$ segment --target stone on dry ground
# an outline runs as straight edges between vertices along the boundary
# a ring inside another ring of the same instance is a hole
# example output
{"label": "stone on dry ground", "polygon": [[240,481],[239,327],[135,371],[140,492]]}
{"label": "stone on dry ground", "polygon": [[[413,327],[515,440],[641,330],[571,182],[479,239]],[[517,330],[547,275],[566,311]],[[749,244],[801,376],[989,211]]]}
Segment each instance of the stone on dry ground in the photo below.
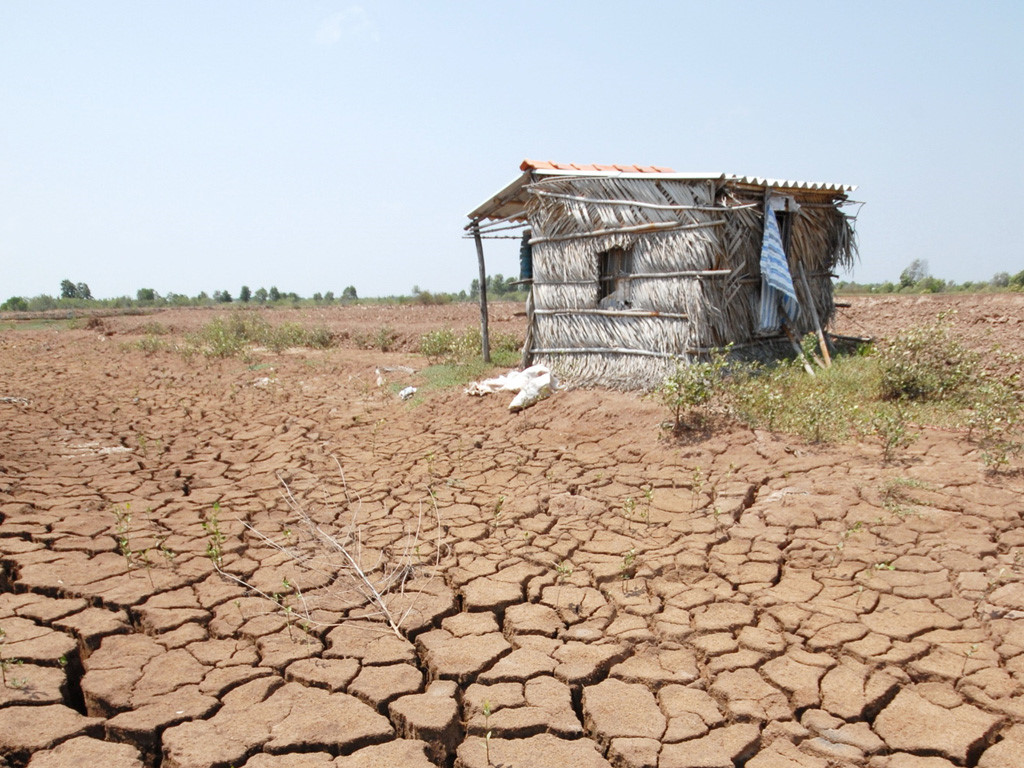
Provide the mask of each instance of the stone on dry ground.
{"label": "stone on dry ground", "polygon": [[[395,399],[389,386],[423,383],[397,366],[422,367],[419,356],[356,349],[356,337],[392,324],[410,349],[423,331],[472,319],[462,308],[357,308],[317,310],[343,339],[340,347],[299,353],[253,352],[247,361],[144,353],[130,344],[147,333],[138,317],[105,317],[97,329],[15,330],[0,334],[5,435],[0,481],[0,647],[9,684],[0,689],[0,755],[17,765],[292,766],[461,765],[499,765],[802,768],[1016,768],[1024,749],[1024,474],[986,472],[976,444],[957,431],[924,430],[900,462],[883,464],[877,443],[811,446],[789,437],[723,426],[694,441],[665,441],[656,426],[665,417],[656,402],[601,390],[565,392],[516,416],[497,398],[467,399],[458,391],[428,393],[411,407]],[[392,633],[351,574],[309,554],[308,530],[282,498],[283,483],[309,518],[355,548],[363,564],[398,579],[385,599],[408,635]],[[1024,298],[995,296],[960,305],[964,333],[1023,349]],[[937,305],[873,297],[853,309],[868,327]],[[220,512],[222,568],[263,591],[263,596],[216,572],[210,557],[209,514]],[[206,313],[176,312],[155,316],[177,335],[206,321]],[[520,330],[512,308],[497,306],[495,327]],[[291,560],[274,543],[303,553]]]}

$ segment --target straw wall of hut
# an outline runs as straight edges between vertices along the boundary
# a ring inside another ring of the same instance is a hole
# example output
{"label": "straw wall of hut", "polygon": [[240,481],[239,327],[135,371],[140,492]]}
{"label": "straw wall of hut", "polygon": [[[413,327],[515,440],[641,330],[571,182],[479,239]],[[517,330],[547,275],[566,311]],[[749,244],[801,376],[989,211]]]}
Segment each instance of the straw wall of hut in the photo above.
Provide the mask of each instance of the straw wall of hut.
{"label": "straw wall of hut", "polygon": [[[628,388],[655,386],[680,358],[690,358],[731,342],[740,347],[763,341],[756,335],[761,284],[760,263],[766,189],[706,180],[557,177],[532,184],[526,208],[532,232],[533,283],[529,358],[548,365],[567,380]],[[851,224],[834,203],[835,194],[780,189],[801,207],[790,217],[788,257],[801,306],[812,300],[823,325],[834,313],[831,279],[835,266],[851,262],[854,252]],[[804,310],[792,330],[799,334],[813,331],[812,313]],[[614,274],[603,273],[610,252],[629,267]],[[617,288],[613,303],[601,302],[610,282]]]}

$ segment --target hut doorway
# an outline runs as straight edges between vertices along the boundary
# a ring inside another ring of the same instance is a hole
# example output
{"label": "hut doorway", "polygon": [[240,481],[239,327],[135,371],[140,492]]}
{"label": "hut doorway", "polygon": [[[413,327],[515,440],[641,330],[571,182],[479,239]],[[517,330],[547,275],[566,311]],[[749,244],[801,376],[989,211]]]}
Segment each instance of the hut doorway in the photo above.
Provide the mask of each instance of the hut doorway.
{"label": "hut doorway", "polygon": [[779,229],[784,252],[788,256],[790,253],[790,246],[792,223],[792,212],[788,210],[776,210],[775,214]]}
{"label": "hut doorway", "polygon": [[633,266],[633,260],[631,251],[621,248],[613,248],[598,254],[598,306],[602,308],[629,308],[632,303],[631,278]]}

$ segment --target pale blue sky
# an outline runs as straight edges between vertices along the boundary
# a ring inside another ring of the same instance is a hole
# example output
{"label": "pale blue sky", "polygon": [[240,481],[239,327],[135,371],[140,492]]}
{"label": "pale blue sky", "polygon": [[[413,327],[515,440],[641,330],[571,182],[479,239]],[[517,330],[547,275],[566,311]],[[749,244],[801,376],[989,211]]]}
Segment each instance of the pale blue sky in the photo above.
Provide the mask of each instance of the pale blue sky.
{"label": "pale blue sky", "polygon": [[[58,292],[61,279],[87,282],[96,296],[134,295],[139,286],[188,294],[273,285],[305,295],[354,285],[363,296],[466,288],[477,272],[473,244],[461,238],[466,213],[516,176],[521,159],[665,165],[681,171],[709,171],[859,184],[861,263],[848,278],[866,281],[894,280],[914,258],[927,259],[935,276],[961,281],[1024,269],[1019,223],[1024,205],[1024,3],[868,2],[575,2],[461,3],[231,0],[183,2],[0,0],[0,298]],[[518,271],[512,243],[487,245],[490,272]]]}

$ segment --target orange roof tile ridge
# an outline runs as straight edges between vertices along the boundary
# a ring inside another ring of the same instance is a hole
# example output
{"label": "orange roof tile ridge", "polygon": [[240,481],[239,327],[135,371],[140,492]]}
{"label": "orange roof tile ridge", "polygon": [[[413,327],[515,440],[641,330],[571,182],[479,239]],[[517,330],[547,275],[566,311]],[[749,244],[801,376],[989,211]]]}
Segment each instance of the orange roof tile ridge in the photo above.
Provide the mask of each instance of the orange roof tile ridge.
{"label": "orange roof tile ridge", "polygon": [[532,170],[568,170],[633,173],[674,173],[673,168],[651,165],[607,164],[588,164],[566,163],[551,161],[540,161],[528,159],[523,159],[519,169],[523,171]]}

